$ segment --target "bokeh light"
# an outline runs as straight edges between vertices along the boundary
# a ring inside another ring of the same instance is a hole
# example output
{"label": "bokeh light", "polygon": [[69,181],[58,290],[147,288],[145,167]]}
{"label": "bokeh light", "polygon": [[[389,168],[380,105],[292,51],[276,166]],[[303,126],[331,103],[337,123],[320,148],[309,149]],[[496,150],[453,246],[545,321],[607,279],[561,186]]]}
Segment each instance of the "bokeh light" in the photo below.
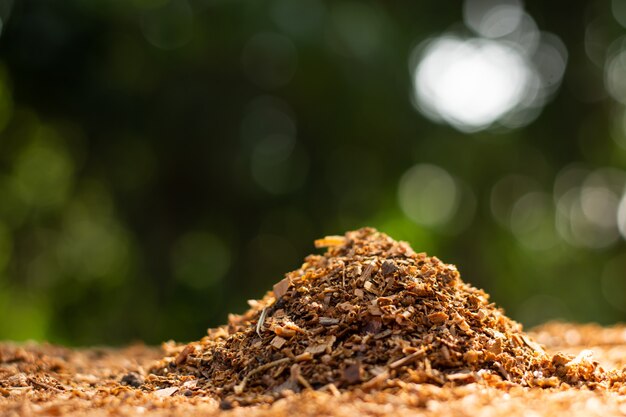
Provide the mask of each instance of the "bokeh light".
{"label": "bokeh light", "polygon": [[260,96],[249,103],[240,127],[240,134],[242,143],[249,153],[249,169],[252,180],[261,188],[272,194],[284,194],[296,190],[302,186],[307,177],[309,166],[309,162],[307,153],[303,146],[298,143],[296,122],[291,108],[282,100],[269,96]]}
{"label": "bokeh light", "polygon": [[17,156],[14,162],[14,175],[15,187],[24,201],[33,208],[45,209],[63,204],[67,199],[71,190],[73,178],[73,163],[56,134],[51,128],[41,127],[34,132],[34,136],[29,144]]}
{"label": "bokeh light", "polygon": [[495,2],[471,0],[466,2],[465,13],[466,24],[482,37],[468,37],[452,33],[447,33],[419,45],[413,53],[412,64],[416,106],[426,116],[436,121],[443,121],[464,132],[473,132],[489,128],[497,122],[503,127],[516,128],[526,125],[536,118],[539,112],[561,83],[567,60],[567,52],[563,43],[553,34],[539,32],[533,19],[523,11],[521,3],[513,1],[505,4]]}
{"label": "bokeh light", "polygon": [[614,18],[616,19],[618,23],[624,27],[626,27],[626,1],[622,0],[611,0],[611,10]]}
{"label": "bokeh light", "polygon": [[556,219],[557,229],[564,240],[573,246],[592,248],[603,248],[613,245],[619,237],[617,225],[618,205],[625,182],[625,174],[620,171],[608,168],[595,170],[590,172],[578,182],[565,186],[567,177],[574,178],[583,172],[575,168],[573,172],[562,172],[558,186]]}
{"label": "bokeh light", "polygon": [[8,0],[0,3],[0,36],[2,36],[3,30],[6,22],[8,21],[11,14],[12,9],[14,1],[12,0]]}
{"label": "bokeh light", "polygon": [[585,29],[585,52],[590,61],[597,67],[602,68],[605,62],[607,50],[611,41],[609,16],[599,16],[588,24]]}
{"label": "bokeh light", "polygon": [[429,227],[438,227],[443,226],[453,218],[459,206],[459,193],[457,185],[453,177],[445,170],[438,166],[427,164],[418,164],[409,169],[400,180],[398,188],[398,197],[400,206],[406,215],[416,223]]}
{"label": "bokeh light", "polygon": [[502,227],[509,228],[511,223],[511,213],[516,202],[520,200],[523,196],[540,190],[539,184],[531,178],[523,175],[515,174],[511,174],[500,179],[493,187],[490,194],[490,206],[493,217]]}
{"label": "bokeh light", "polygon": [[508,35],[515,31],[521,23],[524,15],[522,1],[512,0],[504,1],[482,0],[465,0],[463,10],[464,20],[467,26],[479,35],[489,38],[496,38]]}
{"label": "bokeh light", "polygon": [[304,183],[308,170],[308,159],[306,153],[297,144],[295,138],[287,135],[268,135],[256,144],[252,152],[250,166],[252,178],[264,189],[274,194],[281,194],[296,190]]}
{"label": "bokeh light", "polygon": [[624,239],[626,239],[626,192],[622,197],[619,203],[617,211],[617,223],[621,234]]}
{"label": "bokeh light", "polygon": [[544,250],[551,249],[558,243],[554,224],[552,198],[548,193],[535,192],[531,192],[518,199],[511,210],[511,219],[510,228],[512,232],[521,244],[530,249],[535,250]]}
{"label": "bokeh light", "polygon": [[249,102],[244,111],[244,115],[240,127],[240,136],[242,141],[246,147],[252,147],[268,135],[283,135],[291,137],[295,137],[297,130],[295,119],[293,115],[293,111],[287,103],[277,98],[270,96],[262,96],[256,98]]}
{"label": "bokeh light", "polygon": [[172,265],[174,276],[184,284],[195,289],[204,289],[218,284],[221,279],[223,279],[230,266],[231,258],[230,250],[224,242],[216,236],[212,234],[204,232],[191,232],[182,236],[176,241],[172,250]]}
{"label": "bokeh light", "polygon": [[622,104],[626,104],[626,81],[623,75],[626,71],[626,50],[624,50],[626,38],[622,38],[613,44],[608,57],[605,69],[605,86],[610,95],[616,100]]}
{"label": "bokeh light", "polygon": [[92,182],[83,185],[81,198],[72,202],[66,211],[62,229],[58,237],[57,252],[57,260],[65,272],[79,280],[100,280],[107,285],[115,286],[123,281],[124,275],[129,273],[132,244],[126,230],[117,221],[113,211],[113,203],[107,190],[97,183]]}
{"label": "bokeh light", "polygon": [[458,128],[467,131],[479,130],[489,126],[499,118],[512,110],[521,102],[530,82],[531,74],[522,56],[516,49],[488,40],[464,40],[452,37],[434,39],[424,49],[423,56],[415,72],[415,86],[419,108],[428,116],[435,119],[440,118]]}
{"label": "bokeh light", "polygon": [[383,45],[383,36],[384,28],[383,13],[381,9],[376,9],[373,3],[351,1],[349,2],[333,2],[330,12],[330,16],[333,32],[335,36],[332,41],[332,46],[341,53],[351,56],[355,56],[362,59],[366,59],[375,55]]}

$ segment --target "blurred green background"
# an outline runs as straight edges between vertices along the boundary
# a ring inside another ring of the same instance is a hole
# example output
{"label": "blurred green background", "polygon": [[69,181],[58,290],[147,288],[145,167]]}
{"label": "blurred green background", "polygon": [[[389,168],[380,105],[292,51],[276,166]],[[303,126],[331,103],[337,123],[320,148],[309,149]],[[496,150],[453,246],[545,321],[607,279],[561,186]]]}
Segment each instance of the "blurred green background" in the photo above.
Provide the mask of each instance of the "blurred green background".
{"label": "blurred green background", "polygon": [[0,0],[0,339],[35,339],[70,344],[111,344],[199,339],[207,328],[224,322],[228,312],[244,312],[247,298],[260,298],[284,273],[298,267],[317,237],[371,225],[459,267],[465,280],[485,289],[514,318],[530,326],[552,318],[609,323],[626,320],[626,0],[536,2],[472,0],[444,4],[440,1],[188,0]]}

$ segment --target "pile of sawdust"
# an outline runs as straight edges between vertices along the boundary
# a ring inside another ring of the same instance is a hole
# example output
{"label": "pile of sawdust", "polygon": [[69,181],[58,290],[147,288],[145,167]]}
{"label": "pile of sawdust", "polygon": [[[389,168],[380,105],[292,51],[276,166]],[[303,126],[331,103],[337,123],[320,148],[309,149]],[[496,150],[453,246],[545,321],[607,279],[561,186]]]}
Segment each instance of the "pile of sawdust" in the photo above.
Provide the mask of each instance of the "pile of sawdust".
{"label": "pile of sawdust", "polygon": [[241,316],[231,316],[227,325],[209,331],[202,340],[183,346],[169,346],[170,354],[154,367],[152,381],[159,386],[178,386],[191,387],[221,398],[225,406],[269,402],[287,394],[305,389],[335,392],[348,389],[376,390],[397,388],[408,382],[451,386],[477,382],[495,387],[506,386],[549,387],[573,385],[610,389],[623,381],[623,373],[615,371],[608,373],[583,354],[575,358],[561,354],[551,356],[525,334],[519,324],[509,318],[489,300],[487,294],[463,282],[455,267],[423,253],[415,253],[405,242],[398,242],[372,228],[364,228],[339,237],[327,237],[316,242],[316,247],[329,247],[325,255],[310,255],[299,269],[289,273],[262,300],[250,302],[251,309]]}

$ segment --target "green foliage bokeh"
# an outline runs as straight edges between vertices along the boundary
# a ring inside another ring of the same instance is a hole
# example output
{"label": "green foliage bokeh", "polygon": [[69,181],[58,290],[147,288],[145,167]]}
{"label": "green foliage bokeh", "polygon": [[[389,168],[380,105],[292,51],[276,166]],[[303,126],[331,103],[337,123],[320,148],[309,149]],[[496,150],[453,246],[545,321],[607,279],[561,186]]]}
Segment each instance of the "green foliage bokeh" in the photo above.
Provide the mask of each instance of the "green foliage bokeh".
{"label": "green foliage bokeh", "polygon": [[[555,231],[555,207],[535,211],[544,196],[552,196],[559,172],[575,163],[587,170],[626,169],[626,149],[612,130],[622,109],[604,91],[604,70],[589,62],[584,39],[591,13],[602,18],[606,43],[626,33],[612,18],[608,2],[532,2],[525,6],[542,28],[558,35],[569,50],[569,60],[562,86],[537,119],[525,128],[464,133],[422,117],[411,104],[410,54],[415,45],[458,24],[462,8],[437,2],[368,2],[180,0],[69,1],[17,0],[0,9],[0,339],[33,339],[72,344],[116,344],[139,340],[154,344],[167,339],[188,340],[200,338],[207,327],[223,323],[228,312],[243,312],[248,298],[259,298],[282,274],[299,266],[315,238],[369,225],[458,266],[464,279],[484,289],[515,318],[530,326],[552,318],[609,323],[626,319],[626,246],[622,238],[600,248],[574,246]],[[398,201],[400,182],[415,164],[440,167],[458,180],[460,197],[455,217],[443,227],[427,227],[406,215]],[[532,184],[531,201],[515,230],[498,222],[492,199],[499,181],[516,176]],[[264,55],[267,44],[276,48]]]}

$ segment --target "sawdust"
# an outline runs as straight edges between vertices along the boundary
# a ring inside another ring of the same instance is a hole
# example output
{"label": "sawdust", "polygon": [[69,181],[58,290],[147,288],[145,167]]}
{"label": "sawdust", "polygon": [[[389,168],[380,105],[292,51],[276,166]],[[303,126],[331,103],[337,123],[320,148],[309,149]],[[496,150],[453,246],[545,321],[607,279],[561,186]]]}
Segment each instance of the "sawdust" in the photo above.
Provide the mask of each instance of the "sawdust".
{"label": "sawdust", "polygon": [[0,343],[0,415],[10,417],[52,416],[93,417],[140,415],[148,417],[209,416],[275,417],[312,416],[530,416],[591,416],[626,415],[626,327],[549,323],[527,334],[490,301],[485,293],[464,283],[455,268],[427,255],[414,253],[406,243],[397,242],[372,229],[362,229],[342,237],[328,237],[315,243],[329,248],[324,255],[310,255],[301,268],[286,275],[261,301],[251,301],[251,309],[241,316],[231,316],[227,325],[209,331],[205,339],[189,344],[166,343],[161,349],[147,347],[72,349],[48,345]]}
{"label": "sawdust", "polygon": [[573,387],[598,390],[617,391],[623,388],[624,374],[622,370],[604,370],[585,350],[576,356],[560,353],[550,355],[489,299],[486,293],[463,282],[456,268],[424,253],[415,253],[405,242],[398,242],[370,227],[318,240],[315,246],[328,248],[324,255],[309,255],[300,268],[287,274],[259,301],[250,301],[251,309],[242,315],[231,315],[226,325],[210,330],[202,340],[186,345],[167,344],[168,355],[151,369],[152,376],[143,389],[170,387],[179,388],[193,380],[193,387],[184,388],[192,396],[208,396],[220,399],[222,408],[271,402],[301,391],[327,392],[335,395],[351,391],[362,393],[397,392],[408,384],[427,386],[452,387],[475,384],[497,389],[528,387],[565,389]]}
{"label": "sawdust", "polygon": [[[177,387],[158,386],[158,379],[148,371],[164,352],[159,349],[139,345],[122,349],[101,348],[73,349],[47,345],[0,343],[0,415],[10,417],[68,416],[75,417],[102,417],[121,416],[170,417],[187,416],[210,417],[226,415],[234,417],[357,416],[412,416],[491,417],[498,416],[517,417],[563,415],[577,417],[626,416],[626,386],[619,390],[588,389],[584,387],[531,388],[512,384],[502,387],[492,387],[479,382],[456,386],[440,386],[432,384],[406,383],[393,389],[364,391],[357,388],[340,392],[306,390],[297,394],[292,393],[268,406],[236,407],[223,412],[224,404],[194,388]],[[609,369],[623,369],[626,365],[626,326],[606,328],[595,325],[552,323],[532,331],[529,336],[546,344],[547,352],[570,351],[575,354],[591,348],[600,366]],[[190,376],[185,383],[187,387],[193,387],[198,381]]]}

